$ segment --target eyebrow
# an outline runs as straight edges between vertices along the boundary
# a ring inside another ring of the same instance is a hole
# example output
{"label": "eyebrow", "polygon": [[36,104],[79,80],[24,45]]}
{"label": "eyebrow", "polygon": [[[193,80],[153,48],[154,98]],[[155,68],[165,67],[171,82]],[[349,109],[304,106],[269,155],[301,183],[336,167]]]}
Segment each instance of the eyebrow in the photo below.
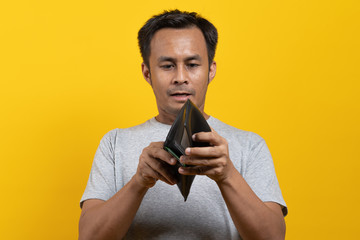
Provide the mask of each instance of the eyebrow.
{"label": "eyebrow", "polygon": [[[176,58],[169,57],[165,56],[161,56],[158,58],[158,62],[162,62],[167,61],[172,62],[176,62]],[[201,59],[200,55],[196,54],[185,58],[185,61],[197,60],[201,60]]]}

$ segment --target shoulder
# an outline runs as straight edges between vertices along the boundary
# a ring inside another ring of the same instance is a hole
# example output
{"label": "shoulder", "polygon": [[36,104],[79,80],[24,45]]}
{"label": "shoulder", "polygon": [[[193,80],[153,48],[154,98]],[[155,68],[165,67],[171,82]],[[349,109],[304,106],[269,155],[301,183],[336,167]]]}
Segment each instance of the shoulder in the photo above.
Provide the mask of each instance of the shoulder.
{"label": "shoulder", "polygon": [[105,146],[109,148],[114,150],[117,146],[130,142],[139,141],[139,139],[142,139],[152,134],[151,131],[155,131],[153,127],[152,126],[151,119],[147,121],[138,125],[126,128],[116,128],[111,130],[104,135],[103,136],[100,142],[100,146]]}
{"label": "shoulder", "polygon": [[126,128],[117,128],[113,129],[106,133],[103,137],[103,139],[108,140],[116,140],[116,138],[120,137],[123,135],[132,134],[138,132],[140,132],[147,128],[150,120],[147,121],[141,124]]}
{"label": "shoulder", "polygon": [[102,140],[108,140],[115,139],[120,129],[118,128],[114,129],[113,129],[107,132],[102,138]]}
{"label": "shoulder", "polygon": [[213,117],[211,117],[208,122],[213,129],[226,139],[239,141],[241,142],[245,142],[252,145],[258,143],[263,142],[264,140],[261,136],[253,132],[249,131],[242,130],[227,124]]}

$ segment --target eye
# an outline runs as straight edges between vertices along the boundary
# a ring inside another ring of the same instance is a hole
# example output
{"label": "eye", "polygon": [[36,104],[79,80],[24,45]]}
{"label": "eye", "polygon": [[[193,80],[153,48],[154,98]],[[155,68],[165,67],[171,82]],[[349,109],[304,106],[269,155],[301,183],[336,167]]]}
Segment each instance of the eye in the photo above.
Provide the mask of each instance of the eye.
{"label": "eye", "polygon": [[190,68],[195,68],[201,65],[194,63],[189,63],[188,66]]}
{"label": "eye", "polygon": [[173,64],[164,64],[159,67],[165,70],[170,70],[175,67],[174,66]]}

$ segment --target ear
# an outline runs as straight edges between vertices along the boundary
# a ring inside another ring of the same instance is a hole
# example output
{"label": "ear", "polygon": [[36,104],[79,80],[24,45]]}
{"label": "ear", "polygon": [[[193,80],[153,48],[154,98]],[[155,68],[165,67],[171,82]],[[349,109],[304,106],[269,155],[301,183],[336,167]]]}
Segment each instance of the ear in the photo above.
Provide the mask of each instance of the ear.
{"label": "ear", "polygon": [[209,83],[212,81],[216,74],[216,70],[217,68],[216,63],[217,62],[213,61],[210,66],[209,73],[209,80],[208,84]]}
{"label": "ear", "polygon": [[146,81],[151,85],[152,85],[150,73],[150,69],[147,67],[145,63],[143,63],[141,64],[142,72],[143,76]]}

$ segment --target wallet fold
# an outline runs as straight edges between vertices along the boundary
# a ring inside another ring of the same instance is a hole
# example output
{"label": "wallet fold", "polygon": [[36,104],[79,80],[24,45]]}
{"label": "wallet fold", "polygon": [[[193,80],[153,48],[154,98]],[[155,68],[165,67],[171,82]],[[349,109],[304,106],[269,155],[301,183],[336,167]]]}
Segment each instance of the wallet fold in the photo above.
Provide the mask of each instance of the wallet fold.
{"label": "wallet fold", "polygon": [[184,201],[186,201],[189,194],[192,183],[196,175],[183,175],[178,172],[178,168],[182,166],[185,167],[187,166],[180,163],[180,157],[185,154],[185,149],[188,147],[202,147],[209,146],[209,143],[205,142],[197,142],[192,140],[192,135],[199,132],[211,132],[211,129],[206,120],[199,109],[188,99],[187,101],[181,109],[176,118],[170,129],[164,144],[164,149],[177,159],[177,163],[173,168],[177,182],[177,185],[180,191],[184,198]]}

